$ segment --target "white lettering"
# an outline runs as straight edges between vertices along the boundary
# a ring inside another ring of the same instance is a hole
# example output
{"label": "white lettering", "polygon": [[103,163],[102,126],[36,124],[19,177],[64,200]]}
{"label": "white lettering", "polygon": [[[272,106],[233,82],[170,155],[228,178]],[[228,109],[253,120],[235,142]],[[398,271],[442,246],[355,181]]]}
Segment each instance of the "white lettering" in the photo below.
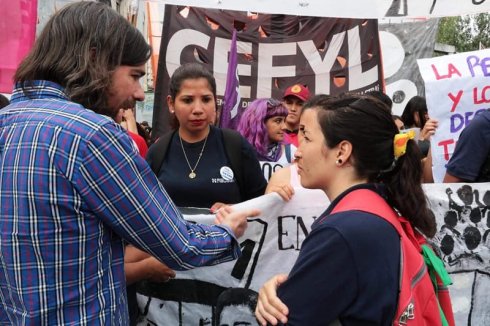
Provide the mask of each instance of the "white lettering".
{"label": "white lettering", "polygon": [[296,76],[296,71],[295,66],[273,66],[273,58],[276,56],[296,55],[296,42],[292,43],[274,44],[259,44],[257,92],[257,98],[270,97],[272,93],[272,81],[274,77],[292,77]]}
{"label": "white lettering", "polygon": [[358,89],[375,82],[378,80],[378,69],[377,65],[365,72],[362,72],[361,57],[361,40],[359,34],[359,30],[358,25],[352,29],[348,31],[349,57],[348,63],[349,67],[349,76],[348,80],[349,84],[349,90],[354,90]]}
{"label": "white lettering", "polygon": [[342,46],[345,36],[345,32],[341,32],[333,36],[331,41],[328,45],[327,51],[323,60],[322,59],[312,40],[298,42],[299,46],[306,58],[315,73],[315,87],[316,93],[321,93],[330,94],[330,79],[331,81],[330,73],[337,56]]}
{"label": "white lettering", "polygon": [[[214,61],[213,70],[216,78],[217,88],[217,95],[221,96],[225,93],[228,65],[228,56],[232,40],[220,38],[215,38]],[[252,76],[252,72],[251,65],[247,64],[237,64],[238,76]],[[252,43],[248,42],[237,42],[237,54],[244,53],[252,53]],[[241,98],[251,98],[251,87],[244,85],[241,81],[240,86],[240,94]]]}
{"label": "white lettering", "polygon": [[226,180],[222,178],[213,178],[211,179],[212,183],[217,184],[234,183],[236,179]]}
{"label": "white lettering", "polygon": [[[322,60],[322,54],[311,39],[298,42],[280,43],[265,43],[237,42],[237,52],[241,54],[249,54],[254,53],[253,47],[258,45],[257,72],[252,72],[252,64],[238,64],[238,70],[239,76],[251,76],[257,74],[256,86],[256,94],[252,94],[252,85],[254,81],[249,78],[245,78],[249,84],[245,85],[243,80],[240,86],[240,98],[258,98],[271,96],[275,78],[286,77],[297,77],[296,65],[277,65],[278,57],[289,56],[297,56],[297,47],[299,47],[302,54],[315,74],[315,85],[309,85],[317,93],[329,93],[332,80],[331,71],[345,42],[346,31],[334,35],[329,43],[325,45],[325,54]],[[359,26],[347,31],[348,56],[347,60],[348,68],[348,90],[356,90],[374,83],[378,80],[378,65],[363,72],[361,58],[361,41],[359,33]],[[191,46],[201,47],[209,50],[210,36],[198,31],[190,29],[182,29],[174,34],[169,41],[166,56],[166,67],[170,77],[181,64],[180,60],[182,52],[186,47]],[[217,95],[223,96],[225,90],[228,65],[228,57],[231,40],[217,37],[214,43],[213,69],[217,84]]]}
{"label": "white lettering", "polygon": [[190,29],[182,29],[174,34],[169,41],[167,50],[166,59],[166,68],[170,77],[181,64],[180,60],[181,54],[184,48],[190,45],[196,45],[207,49],[210,39],[210,37],[202,32]]}

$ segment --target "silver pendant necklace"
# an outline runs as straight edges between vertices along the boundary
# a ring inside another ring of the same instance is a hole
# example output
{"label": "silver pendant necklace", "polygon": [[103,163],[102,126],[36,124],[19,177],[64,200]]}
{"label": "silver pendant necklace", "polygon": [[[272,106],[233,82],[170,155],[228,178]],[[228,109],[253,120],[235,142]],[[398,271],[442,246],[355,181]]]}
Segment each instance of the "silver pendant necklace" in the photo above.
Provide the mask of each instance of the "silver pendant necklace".
{"label": "silver pendant necklace", "polygon": [[191,171],[188,176],[190,179],[194,179],[197,175],[196,175],[195,171],[199,163],[205,148],[208,136],[209,136],[209,132],[204,141],[204,142],[203,146],[200,152],[196,163],[193,168],[191,166],[185,151],[182,140],[179,133],[179,138],[181,146],[185,159],[190,170]]}

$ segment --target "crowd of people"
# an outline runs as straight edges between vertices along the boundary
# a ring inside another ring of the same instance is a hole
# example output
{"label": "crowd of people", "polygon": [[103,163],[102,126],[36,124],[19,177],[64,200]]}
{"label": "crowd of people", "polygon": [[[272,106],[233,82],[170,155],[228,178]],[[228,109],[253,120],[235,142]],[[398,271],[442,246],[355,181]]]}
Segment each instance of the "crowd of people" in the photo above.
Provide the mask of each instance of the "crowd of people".
{"label": "crowd of people", "polygon": [[[430,140],[439,123],[429,117],[425,98],[417,96],[409,101],[401,117],[391,115],[391,99],[380,91],[366,94],[312,95],[307,85],[295,84],[285,88],[282,99],[264,98],[253,100],[243,114],[236,131],[217,128],[216,82],[211,72],[199,63],[184,64],[172,74],[166,102],[172,118],[172,130],[150,144],[150,125],[136,122],[134,110],[136,102],[145,100],[140,82],[152,50],[139,31],[107,5],[96,2],[81,2],[66,6],[52,17],[17,70],[11,100],[0,112],[0,200],[2,227],[0,233],[0,325],[136,324],[138,311],[130,285],[142,280],[154,281],[157,288],[175,277],[175,271],[232,261],[240,255],[239,237],[244,233],[248,218],[258,215],[258,210],[235,210],[231,205],[275,191],[287,202],[298,187],[323,191],[331,203],[314,223],[290,275],[276,275],[259,292],[255,311],[258,323],[298,325],[330,324],[337,321],[345,325],[390,325],[397,314],[401,252],[400,236],[390,222],[376,214],[352,208],[340,211],[340,207],[353,200],[351,195],[363,190],[383,202],[395,215],[403,217],[412,233],[430,239],[436,232],[436,220],[427,206],[421,183],[431,180]],[[490,182],[490,110],[479,114],[461,135],[445,177],[446,182]],[[216,215],[216,225],[193,224],[184,220],[178,207],[204,208]],[[285,167],[266,180],[259,161],[278,162]],[[453,323],[451,311],[440,316],[437,310],[436,323]],[[355,199],[360,208],[366,200]],[[415,128],[417,133],[403,132]]]}

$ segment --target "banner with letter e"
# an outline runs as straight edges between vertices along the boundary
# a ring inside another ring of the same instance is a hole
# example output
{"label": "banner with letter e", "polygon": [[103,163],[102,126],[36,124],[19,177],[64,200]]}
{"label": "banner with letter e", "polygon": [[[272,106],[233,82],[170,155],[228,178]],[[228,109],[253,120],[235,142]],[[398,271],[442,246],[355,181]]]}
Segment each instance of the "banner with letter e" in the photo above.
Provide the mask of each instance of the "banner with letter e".
{"label": "banner with letter e", "polygon": [[431,148],[433,160],[434,182],[441,182],[445,173],[445,167],[455,149],[456,143],[462,130],[467,126],[476,115],[490,107],[490,49],[482,50],[426,59],[421,59],[417,61],[423,79],[425,83],[426,97],[429,116],[439,121],[439,126],[431,141]]}

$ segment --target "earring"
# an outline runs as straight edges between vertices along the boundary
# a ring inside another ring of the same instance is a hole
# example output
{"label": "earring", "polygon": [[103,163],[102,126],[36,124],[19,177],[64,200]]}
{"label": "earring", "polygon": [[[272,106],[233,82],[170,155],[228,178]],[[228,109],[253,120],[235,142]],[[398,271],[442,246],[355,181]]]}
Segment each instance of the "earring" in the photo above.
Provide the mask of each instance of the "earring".
{"label": "earring", "polygon": [[341,165],[343,161],[342,162],[342,158],[341,160],[340,158],[336,160],[336,165]]}
{"label": "earring", "polygon": [[173,109],[171,112],[170,110],[171,114],[172,114],[176,113],[175,112]]}

